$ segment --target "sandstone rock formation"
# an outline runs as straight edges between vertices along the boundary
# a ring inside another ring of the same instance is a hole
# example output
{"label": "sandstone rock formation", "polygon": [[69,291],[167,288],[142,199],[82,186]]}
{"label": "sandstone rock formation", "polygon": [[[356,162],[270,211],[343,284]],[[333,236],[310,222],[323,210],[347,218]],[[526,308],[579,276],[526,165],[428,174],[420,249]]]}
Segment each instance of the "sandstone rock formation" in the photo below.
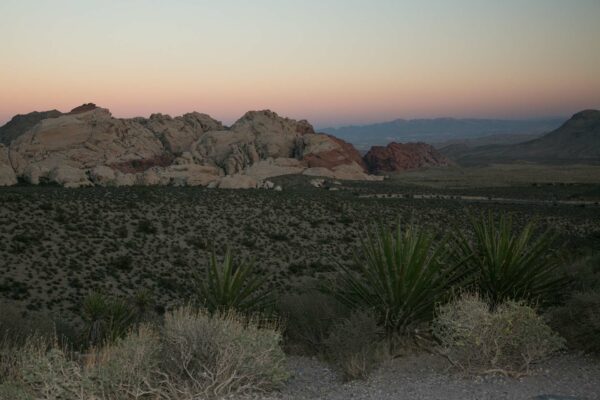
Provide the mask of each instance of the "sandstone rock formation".
{"label": "sandstone rock formation", "polygon": [[2,144],[0,144],[0,186],[9,186],[13,185],[17,183],[17,178],[13,169],[10,162],[8,155],[8,149]]}
{"label": "sandstone rock formation", "polygon": [[4,184],[13,184],[18,176],[29,183],[54,182],[70,188],[91,185],[112,186],[149,185],[206,186],[228,188],[275,187],[262,182],[268,178],[281,175],[305,173],[309,175],[352,180],[376,179],[367,173],[365,163],[353,146],[332,136],[316,133],[310,123],[280,117],[272,111],[253,111],[247,113],[229,128],[205,114],[191,113],[173,118],[167,115],[154,114],[147,118],[115,119],[108,110],[89,103],[76,108],[69,112],[42,119],[33,125],[24,125],[25,132],[13,132],[15,139],[11,141],[2,171]]}
{"label": "sandstone rock formation", "polygon": [[406,143],[404,144],[392,142],[386,146],[373,146],[369,152],[365,155],[364,159],[371,173],[389,172],[393,172],[409,170],[432,166],[446,166],[451,164],[451,161],[437,151],[433,146],[423,143]]}

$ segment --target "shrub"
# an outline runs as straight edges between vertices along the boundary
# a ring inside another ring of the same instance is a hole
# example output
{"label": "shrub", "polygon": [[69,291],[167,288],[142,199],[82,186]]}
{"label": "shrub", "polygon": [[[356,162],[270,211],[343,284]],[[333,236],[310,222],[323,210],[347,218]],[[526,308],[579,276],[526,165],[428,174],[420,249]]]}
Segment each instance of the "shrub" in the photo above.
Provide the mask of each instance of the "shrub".
{"label": "shrub", "polygon": [[254,312],[263,310],[272,303],[269,290],[265,286],[268,276],[261,278],[254,273],[254,264],[248,261],[234,264],[231,248],[227,248],[222,264],[218,264],[214,248],[209,261],[209,266],[205,277],[195,274],[194,279],[196,294],[196,299],[199,305],[206,308],[211,312],[234,310],[241,312]]}
{"label": "shrub", "polygon": [[551,309],[548,314],[550,325],[567,340],[567,344],[571,348],[587,352],[600,354],[600,292],[597,290],[586,290],[588,291],[574,293],[566,302],[564,305]]}
{"label": "shrub", "polygon": [[440,307],[433,325],[434,336],[440,341],[442,353],[456,366],[469,372],[485,373],[496,372],[511,374],[527,373],[531,364],[541,360],[563,347],[565,341],[554,333],[543,321],[532,308],[519,302],[509,301],[498,305],[495,310],[491,311],[489,305],[477,295],[466,295],[456,301]]}
{"label": "shrub", "polygon": [[373,369],[380,364],[384,357],[386,347],[382,339],[384,332],[378,324],[377,317],[368,311],[355,311],[347,318],[342,319],[333,325],[324,341],[326,358],[331,362],[342,372],[344,379],[349,380],[366,378]]}
{"label": "shrub", "polygon": [[340,319],[348,314],[348,310],[332,297],[315,290],[310,290],[300,294],[289,294],[282,297],[278,305],[278,312],[283,318],[285,330],[286,346],[290,351],[302,354],[315,355],[324,352],[324,343],[333,325]]}
{"label": "shrub", "polygon": [[192,395],[216,396],[273,389],[279,386],[288,376],[284,366],[285,356],[280,346],[280,333],[275,325],[260,323],[256,320],[241,316],[232,311],[210,314],[203,310],[195,311],[190,308],[182,308],[165,314],[165,322],[162,340],[163,341],[162,370],[168,374],[169,383],[168,388],[174,397],[188,398]]}
{"label": "shrub", "polygon": [[132,331],[125,337],[111,344],[98,349],[94,349],[88,357],[84,368],[86,381],[90,382],[91,389],[99,398],[118,399],[136,399],[158,394],[161,390],[159,380],[159,347],[160,343],[158,334],[148,325],[142,325],[136,330]]}
{"label": "shrub", "polygon": [[470,241],[461,231],[456,231],[454,244],[455,256],[460,260],[466,260],[465,269],[474,271],[476,290],[490,302],[492,308],[510,299],[543,302],[549,301],[562,291],[568,282],[567,278],[559,273],[559,264],[552,248],[555,237],[548,231],[534,239],[535,224],[531,222],[526,225],[519,235],[514,234],[511,218],[504,215],[496,222],[491,214],[471,221],[475,237]]}
{"label": "shrub", "polygon": [[443,242],[435,244],[433,234],[411,226],[403,230],[399,225],[394,235],[391,229],[381,226],[362,241],[362,254],[355,256],[356,272],[343,266],[341,275],[322,288],[326,293],[330,293],[342,303],[352,309],[372,309],[388,332],[406,333],[418,323],[432,320],[434,309],[434,305],[443,298],[454,285],[459,283],[463,277],[458,266],[449,266],[447,252]]}
{"label": "shrub", "polygon": [[3,385],[3,390],[11,390],[24,398],[61,399],[70,400],[81,399],[80,395],[84,392],[84,380],[81,369],[77,363],[69,359],[64,351],[59,348],[56,343],[50,342],[45,338],[38,336],[33,336],[26,339],[23,345],[12,349],[16,355],[13,359],[13,368]]}

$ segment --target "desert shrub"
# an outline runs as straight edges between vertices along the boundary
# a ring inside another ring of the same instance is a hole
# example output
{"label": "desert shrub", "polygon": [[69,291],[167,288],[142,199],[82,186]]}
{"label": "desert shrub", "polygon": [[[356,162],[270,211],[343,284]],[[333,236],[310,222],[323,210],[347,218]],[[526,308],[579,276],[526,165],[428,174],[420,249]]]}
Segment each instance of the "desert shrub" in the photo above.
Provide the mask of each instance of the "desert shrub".
{"label": "desert shrub", "polygon": [[294,353],[310,355],[324,354],[324,343],[333,325],[340,319],[348,314],[348,310],[332,297],[313,289],[299,294],[288,294],[282,297],[278,304],[278,313],[283,319],[285,341],[287,349]]}
{"label": "desert shrub", "polygon": [[434,334],[441,344],[441,351],[456,366],[466,371],[479,373],[500,372],[507,374],[527,373],[532,363],[541,360],[564,347],[564,340],[552,331],[536,313],[534,309],[520,302],[507,301],[498,305],[495,310],[490,310],[490,306],[477,295],[466,295],[453,302],[441,306],[432,327]]}
{"label": "desert shrub", "polygon": [[2,385],[4,390],[16,393],[24,398],[39,399],[60,399],[71,400],[80,399],[85,387],[82,371],[78,364],[68,358],[67,353],[58,347],[56,343],[40,336],[30,336],[21,346],[12,348],[13,353],[12,368]]}
{"label": "desert shrub", "polygon": [[84,367],[84,376],[88,384],[88,390],[94,393],[98,398],[117,399],[137,399],[151,396],[157,398],[162,391],[160,382],[159,365],[160,343],[158,334],[148,325],[141,325],[138,329],[131,331],[127,336],[99,349],[94,349],[87,358]]}
{"label": "desert shrub", "polygon": [[158,337],[149,327],[143,326],[114,343],[98,349],[93,349],[82,362],[73,357],[56,343],[39,336],[31,336],[21,345],[3,349],[11,352],[11,364],[7,374],[0,381],[0,393],[1,399],[38,399],[59,400],[101,399],[124,400],[144,398],[163,392],[158,378]]}
{"label": "desert shrub", "polygon": [[263,323],[240,315],[231,310],[224,313],[212,313],[187,307],[166,313],[162,339],[162,370],[168,374],[168,390],[174,398],[188,398],[194,396],[216,396],[273,389],[279,386],[287,377],[285,366],[285,356],[280,346],[281,336],[275,324]]}
{"label": "desert shrub", "polygon": [[459,283],[464,276],[458,265],[448,265],[448,253],[443,241],[435,243],[433,234],[413,226],[402,229],[399,224],[395,232],[385,226],[381,226],[373,232],[366,235],[366,239],[362,241],[362,252],[355,256],[355,270],[340,266],[342,271],[340,275],[323,287],[324,291],[332,295],[345,305],[352,309],[371,309],[377,314],[381,324],[391,333],[396,332],[405,333],[421,322],[432,320],[435,304],[443,298],[453,286]]}
{"label": "desert shrub", "polygon": [[476,290],[490,302],[492,308],[510,299],[543,302],[550,301],[563,291],[568,282],[567,278],[561,271],[561,266],[553,250],[555,237],[549,230],[535,238],[536,225],[532,222],[528,223],[518,235],[514,233],[512,219],[505,215],[501,216],[497,223],[492,214],[471,219],[474,236],[472,241],[457,229],[453,249],[458,260],[465,260],[465,268],[474,272]]}
{"label": "desert shrub", "polygon": [[571,348],[588,352],[600,354],[600,291],[596,290],[586,290],[588,291],[575,293],[568,298],[564,305],[553,308],[548,312],[549,324],[562,336],[567,340],[567,345]]}
{"label": "desert shrub", "polygon": [[89,345],[94,346],[115,340],[124,337],[135,321],[135,313],[133,308],[125,301],[121,299],[109,297],[101,293],[91,292],[84,300],[82,309],[83,313],[82,317],[85,325],[84,332],[85,339]]}
{"label": "desert shrub", "polygon": [[251,313],[263,310],[272,303],[271,293],[265,285],[268,276],[261,277],[254,272],[254,263],[250,261],[245,261],[238,263],[234,263],[233,256],[230,248],[228,246],[222,263],[218,263],[214,248],[211,254],[208,268],[204,276],[197,272],[194,276],[194,281],[197,303],[211,312],[234,310],[241,312]]}
{"label": "desert shrub", "polygon": [[344,379],[349,380],[366,378],[372,370],[380,364],[385,356],[387,347],[382,339],[385,332],[378,324],[378,317],[369,312],[360,310],[352,313],[348,318],[344,318],[332,325],[324,342],[326,358],[331,362],[342,372]]}

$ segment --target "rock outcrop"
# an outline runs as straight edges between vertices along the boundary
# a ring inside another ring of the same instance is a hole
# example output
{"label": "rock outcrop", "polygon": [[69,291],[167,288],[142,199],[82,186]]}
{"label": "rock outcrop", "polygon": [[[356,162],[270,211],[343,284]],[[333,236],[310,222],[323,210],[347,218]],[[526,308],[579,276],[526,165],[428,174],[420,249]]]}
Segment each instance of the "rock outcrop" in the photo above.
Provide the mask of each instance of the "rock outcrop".
{"label": "rock outcrop", "polygon": [[434,166],[448,166],[452,162],[436,150],[433,146],[423,143],[406,143],[404,144],[392,142],[386,146],[373,146],[369,152],[365,155],[364,160],[368,167],[370,173],[395,172]]}
{"label": "rock outcrop", "polygon": [[149,185],[206,186],[228,188],[272,187],[262,182],[273,176],[305,173],[310,175],[353,180],[374,179],[367,172],[365,163],[352,145],[329,135],[316,133],[310,123],[280,117],[272,111],[253,111],[247,113],[229,128],[205,114],[191,113],[173,118],[167,115],[153,114],[148,119],[142,118],[121,119],[113,117],[109,111],[89,102],[66,113],[52,114],[52,118],[43,118],[32,126],[23,124],[24,132],[17,132],[9,147],[2,179],[5,184],[13,184],[18,176],[29,183],[54,182],[69,188],[91,185],[112,186]]}
{"label": "rock outcrop", "polygon": [[15,173],[11,165],[8,155],[8,149],[2,144],[0,144],[0,186],[9,186],[13,185],[17,183],[17,178]]}
{"label": "rock outcrop", "polygon": [[49,110],[51,111],[33,112],[23,115],[15,115],[10,121],[0,128],[0,143],[4,144],[8,146],[11,142],[22,134],[26,132],[42,120],[50,118],[55,118],[63,114],[57,110]]}

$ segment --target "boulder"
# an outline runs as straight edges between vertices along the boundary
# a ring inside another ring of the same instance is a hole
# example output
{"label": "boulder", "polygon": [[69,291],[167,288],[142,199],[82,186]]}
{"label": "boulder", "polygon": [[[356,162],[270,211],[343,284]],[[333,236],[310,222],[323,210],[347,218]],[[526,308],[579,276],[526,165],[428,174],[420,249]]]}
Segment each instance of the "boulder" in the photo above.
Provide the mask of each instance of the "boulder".
{"label": "boulder", "polygon": [[212,182],[217,180],[220,178],[221,172],[218,168],[211,166],[206,166],[194,164],[183,164],[179,165],[172,165],[166,168],[157,170],[160,184],[171,184],[177,186],[205,186]]}
{"label": "boulder", "polygon": [[322,177],[333,178],[334,176],[334,171],[331,170],[327,168],[321,167],[314,167],[312,168],[308,168],[304,170],[302,174],[308,176],[313,176]]}
{"label": "boulder", "polygon": [[102,166],[97,166],[89,170],[88,174],[89,178],[94,185],[105,186],[115,185],[116,176],[115,171],[111,168],[106,166],[100,165]]}
{"label": "boulder", "polygon": [[89,180],[85,170],[84,170],[66,165],[60,165],[51,170],[48,174],[47,177],[50,182],[56,183],[64,187],[69,188],[75,188],[87,186],[92,186],[92,182]]}
{"label": "boulder", "polygon": [[292,158],[280,158],[274,159],[271,158],[259,161],[245,168],[243,174],[248,175],[260,180],[283,175],[298,174],[302,173],[305,168],[300,162],[299,160]]}
{"label": "boulder", "polygon": [[116,186],[133,186],[137,184],[138,180],[136,174],[128,173],[124,173],[117,171],[115,175],[115,178],[114,182]]}
{"label": "boulder", "polygon": [[8,149],[2,144],[0,144],[0,186],[10,186],[16,184],[17,180],[16,175],[12,167],[8,154]]}
{"label": "boulder", "polygon": [[259,183],[254,177],[238,174],[233,175],[227,175],[220,179],[218,187],[222,189],[253,189],[258,187]]}

